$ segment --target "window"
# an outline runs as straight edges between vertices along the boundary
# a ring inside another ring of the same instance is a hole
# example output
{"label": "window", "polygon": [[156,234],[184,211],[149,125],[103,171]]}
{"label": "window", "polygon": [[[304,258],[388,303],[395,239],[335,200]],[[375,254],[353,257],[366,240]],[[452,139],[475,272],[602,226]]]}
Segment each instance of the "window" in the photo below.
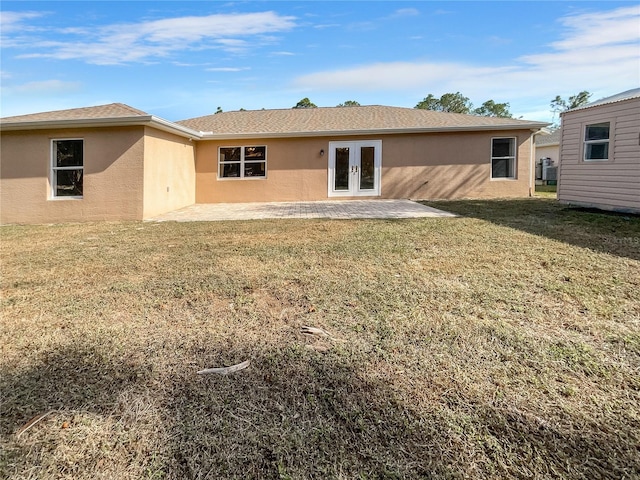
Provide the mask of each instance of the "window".
{"label": "window", "polygon": [[491,178],[496,179],[504,178],[511,179],[516,179],[516,169],[515,138],[493,138],[492,141],[491,168]]}
{"label": "window", "polygon": [[242,147],[219,147],[218,178],[234,178],[238,179],[247,178],[266,178],[266,146],[244,146]]}
{"label": "window", "polygon": [[584,146],[584,161],[608,161],[610,130],[610,122],[602,122],[604,123],[591,124],[585,126]]}
{"label": "window", "polygon": [[83,196],[83,139],[66,139],[64,140],[52,140],[52,172],[51,176],[52,192],[52,197],[73,197],[77,198]]}

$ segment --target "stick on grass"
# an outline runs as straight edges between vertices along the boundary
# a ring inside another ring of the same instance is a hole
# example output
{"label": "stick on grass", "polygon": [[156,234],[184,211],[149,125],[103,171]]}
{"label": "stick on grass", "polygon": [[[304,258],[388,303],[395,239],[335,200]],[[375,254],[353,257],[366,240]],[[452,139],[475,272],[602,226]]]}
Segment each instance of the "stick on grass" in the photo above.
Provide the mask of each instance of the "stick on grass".
{"label": "stick on grass", "polygon": [[32,418],[32,419],[28,421],[25,425],[18,430],[16,434],[16,439],[18,438],[25,432],[45,418],[49,415],[55,411],[53,410],[49,410],[51,411],[45,412],[45,413]]}
{"label": "stick on grass", "polygon": [[248,360],[241,363],[227,367],[218,367],[206,369],[196,372],[201,375],[206,374],[215,373],[221,375],[226,375],[242,370],[246,368],[250,365],[250,361]]}

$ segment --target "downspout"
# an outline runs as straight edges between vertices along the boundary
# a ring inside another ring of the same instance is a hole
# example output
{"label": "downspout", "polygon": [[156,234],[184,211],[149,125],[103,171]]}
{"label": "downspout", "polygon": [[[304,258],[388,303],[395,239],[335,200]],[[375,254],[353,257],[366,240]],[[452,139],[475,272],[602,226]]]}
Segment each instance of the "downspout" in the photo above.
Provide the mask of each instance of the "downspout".
{"label": "downspout", "polygon": [[534,142],[534,135],[541,130],[531,130],[530,141],[530,154],[529,177],[529,197],[533,197],[535,190],[535,182],[534,178],[535,176],[534,149],[535,151]]}

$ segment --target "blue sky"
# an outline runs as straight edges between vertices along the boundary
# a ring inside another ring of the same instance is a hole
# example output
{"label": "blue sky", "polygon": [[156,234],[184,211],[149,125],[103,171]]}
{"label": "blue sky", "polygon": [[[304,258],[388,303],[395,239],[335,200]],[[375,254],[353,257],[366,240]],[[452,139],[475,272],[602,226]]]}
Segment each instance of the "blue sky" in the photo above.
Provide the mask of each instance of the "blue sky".
{"label": "blue sky", "polygon": [[567,97],[586,89],[593,93],[592,100],[640,86],[640,2],[551,1],[449,2],[356,1],[264,1],[234,2],[188,1],[34,2],[2,0],[1,77],[1,116],[120,102],[173,121],[214,113],[218,106],[224,110],[289,108],[306,96],[319,106],[334,106],[349,99],[371,104],[413,107],[426,96],[460,91],[478,107],[487,99],[510,103],[513,115],[533,120],[552,121],[549,101],[557,95]]}

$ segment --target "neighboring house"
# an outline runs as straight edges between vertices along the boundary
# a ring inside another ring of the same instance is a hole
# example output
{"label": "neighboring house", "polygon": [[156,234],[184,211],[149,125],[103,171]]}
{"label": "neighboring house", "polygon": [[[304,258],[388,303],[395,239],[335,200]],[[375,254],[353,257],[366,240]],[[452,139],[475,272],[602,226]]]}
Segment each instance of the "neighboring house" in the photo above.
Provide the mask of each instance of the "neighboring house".
{"label": "neighboring house", "polygon": [[556,181],[557,177],[556,173],[560,158],[560,147],[561,129],[557,129],[552,132],[543,129],[540,133],[536,134],[534,142],[535,148],[535,152],[536,184],[542,184],[548,181]]}
{"label": "neighboring house", "polygon": [[558,200],[563,203],[606,209],[640,213],[640,87],[565,112],[561,115],[562,123],[561,152],[558,192]]}
{"label": "neighboring house", "polygon": [[446,113],[415,109],[377,106],[225,112],[173,123],[119,103],[102,106],[1,118],[0,203],[2,223],[38,223],[72,221],[143,219],[196,203],[218,203],[373,198],[447,199],[468,198],[527,197],[533,189],[533,135],[547,124],[541,122]]}

